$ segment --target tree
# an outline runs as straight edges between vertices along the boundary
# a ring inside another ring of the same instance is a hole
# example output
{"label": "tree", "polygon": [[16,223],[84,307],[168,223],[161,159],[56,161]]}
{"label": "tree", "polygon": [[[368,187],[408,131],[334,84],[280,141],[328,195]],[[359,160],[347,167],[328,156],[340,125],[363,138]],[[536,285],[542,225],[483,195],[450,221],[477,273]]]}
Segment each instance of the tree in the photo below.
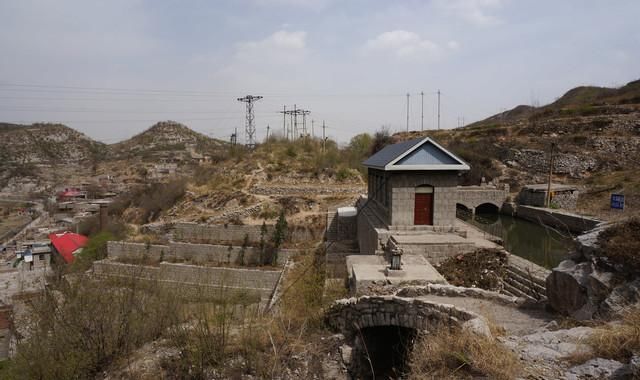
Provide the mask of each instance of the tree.
{"label": "tree", "polygon": [[265,237],[267,233],[267,228],[266,223],[264,220],[263,223],[261,227],[259,249],[260,247],[260,252],[259,263],[261,266],[264,262],[264,256],[266,244],[265,243]]}
{"label": "tree", "polygon": [[274,246],[274,253],[272,261],[273,265],[277,264],[278,252],[282,244],[286,238],[287,230],[288,227],[286,219],[284,210],[281,210],[280,214],[276,223],[274,232],[272,237],[272,241]]}

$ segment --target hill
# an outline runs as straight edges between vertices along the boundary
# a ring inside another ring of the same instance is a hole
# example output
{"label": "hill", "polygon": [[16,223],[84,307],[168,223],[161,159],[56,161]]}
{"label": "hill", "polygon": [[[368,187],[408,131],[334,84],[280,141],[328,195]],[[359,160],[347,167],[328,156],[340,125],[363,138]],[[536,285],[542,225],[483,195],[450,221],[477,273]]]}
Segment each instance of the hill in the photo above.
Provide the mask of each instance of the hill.
{"label": "hill", "polygon": [[109,146],[109,153],[112,158],[128,158],[132,157],[149,158],[172,158],[189,153],[199,155],[214,155],[227,144],[225,142],[212,138],[194,131],[182,124],[172,121],[163,121],[155,124],[145,131],[121,142],[113,144]]}
{"label": "hill", "polygon": [[628,208],[634,212],[640,210],[640,181],[635,173],[640,169],[640,163],[637,159],[640,155],[640,81],[634,81],[620,88],[580,87],[568,91],[556,101],[543,107],[518,106],[513,109],[493,116],[465,127],[452,130],[402,133],[393,137],[398,141],[424,135],[431,135],[471,164],[472,170],[463,176],[463,184],[478,184],[483,176],[488,180],[496,179],[509,184],[515,193],[524,184],[543,183],[547,181],[550,145],[554,143],[554,182],[573,184],[581,187],[582,195],[579,204],[582,212],[594,214],[603,218],[610,218],[608,198],[612,191],[625,193]]}
{"label": "hill", "polygon": [[636,80],[618,88],[613,88],[589,86],[582,86],[571,89],[552,103],[541,107],[534,107],[526,105],[519,105],[512,109],[489,117],[485,119],[471,124],[467,127],[487,126],[513,123],[519,121],[525,121],[529,119],[546,119],[552,117],[592,116],[612,114],[620,114],[634,112],[640,105],[640,80]]}
{"label": "hill", "polygon": [[73,129],[61,124],[40,124],[24,125],[0,123],[0,140],[2,144],[0,151],[0,189],[7,185],[10,181],[14,182],[26,177],[39,178],[52,173],[42,173],[40,168],[44,166],[58,165],[91,167],[101,160],[107,150],[106,146]]}

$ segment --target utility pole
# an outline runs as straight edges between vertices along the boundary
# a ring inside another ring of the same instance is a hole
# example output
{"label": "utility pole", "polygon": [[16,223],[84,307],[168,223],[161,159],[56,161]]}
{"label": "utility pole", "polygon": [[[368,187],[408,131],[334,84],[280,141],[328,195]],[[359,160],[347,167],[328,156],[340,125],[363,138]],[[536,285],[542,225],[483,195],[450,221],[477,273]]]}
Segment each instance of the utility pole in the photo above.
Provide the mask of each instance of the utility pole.
{"label": "utility pole", "polygon": [[555,144],[556,143],[552,142],[550,148],[549,172],[548,175],[548,183],[546,201],[546,206],[548,209],[551,205],[551,190],[552,182],[553,160],[553,151]]}
{"label": "utility pole", "polygon": [[286,105],[283,106],[283,112],[282,110],[283,116],[283,138],[287,139],[286,122],[286,113],[287,115],[286,109]]}
{"label": "utility pole", "polygon": [[311,123],[311,133],[312,139],[315,139],[314,126],[314,121],[312,118]]}
{"label": "utility pole", "polygon": [[406,127],[408,133],[409,131],[409,102],[410,94],[408,93],[406,94],[407,100],[407,104],[406,121]]}
{"label": "utility pole", "polygon": [[323,155],[325,153],[326,139],[326,127],[324,119],[323,121],[322,128],[323,132],[322,147],[322,151]]}
{"label": "utility pole", "polygon": [[293,140],[297,139],[298,134],[297,117],[298,115],[297,110],[298,112],[297,106],[298,105],[294,104],[294,111],[293,109],[294,115],[294,123],[293,136]]}
{"label": "utility pole", "polygon": [[270,124],[269,126],[269,123],[267,127],[266,140],[264,141],[268,141],[269,137]]}
{"label": "utility pole", "polygon": [[237,98],[237,100],[246,103],[245,129],[245,145],[252,150],[255,146],[255,128],[253,107],[253,103],[263,98],[262,96],[245,95],[247,96],[241,98]]}
{"label": "utility pole", "polygon": [[440,97],[441,93],[439,89],[437,91],[438,100],[437,107],[437,114],[438,130],[440,130]]}
{"label": "utility pole", "polygon": [[422,90],[420,94],[421,96],[421,131],[424,131],[424,93]]}

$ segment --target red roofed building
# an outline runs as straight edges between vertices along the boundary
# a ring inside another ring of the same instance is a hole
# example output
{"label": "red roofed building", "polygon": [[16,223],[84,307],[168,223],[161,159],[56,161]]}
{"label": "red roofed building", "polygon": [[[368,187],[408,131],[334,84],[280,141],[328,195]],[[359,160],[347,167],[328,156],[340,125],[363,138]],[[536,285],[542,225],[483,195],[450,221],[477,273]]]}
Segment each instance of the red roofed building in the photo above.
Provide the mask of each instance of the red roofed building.
{"label": "red roofed building", "polygon": [[81,251],[83,247],[85,247],[88,241],[87,237],[82,235],[70,232],[62,232],[58,233],[53,233],[48,236],[54,248],[55,251],[63,258],[66,263],[72,263],[76,259],[74,255]]}
{"label": "red roofed building", "polygon": [[86,199],[87,197],[87,193],[79,188],[65,188],[64,190],[57,193],[57,198],[58,202],[71,201],[71,200],[80,199]]}

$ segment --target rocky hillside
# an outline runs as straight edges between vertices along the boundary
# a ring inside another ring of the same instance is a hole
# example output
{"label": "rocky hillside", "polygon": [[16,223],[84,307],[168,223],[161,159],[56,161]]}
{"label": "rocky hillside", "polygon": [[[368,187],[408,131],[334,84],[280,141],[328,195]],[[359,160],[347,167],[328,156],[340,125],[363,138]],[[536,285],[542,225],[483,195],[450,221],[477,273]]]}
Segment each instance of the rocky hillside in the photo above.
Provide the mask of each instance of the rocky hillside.
{"label": "rocky hillside", "polygon": [[116,158],[124,158],[136,156],[149,157],[169,157],[176,153],[181,152],[195,153],[202,155],[210,155],[215,154],[227,144],[194,131],[182,124],[172,121],[164,121],[157,123],[145,131],[126,140],[109,146],[110,156]]}
{"label": "rocky hillside", "polygon": [[91,160],[105,150],[106,146],[73,129],[61,124],[41,124],[23,125],[0,123],[0,138],[3,143],[0,152],[0,159],[1,163],[14,162],[39,164],[42,163],[65,163]]}
{"label": "rocky hillside", "polygon": [[[518,106],[513,109],[462,128],[452,130],[424,132],[447,146],[472,165],[472,169],[464,178],[464,184],[478,184],[483,176],[488,180],[496,178],[511,185],[512,190],[516,191],[524,184],[545,183],[548,175],[550,147],[554,144],[553,178],[555,182],[574,184],[582,188],[580,206],[582,211],[606,218],[610,218],[608,199],[610,192],[620,192],[626,195],[627,208],[629,212],[637,212],[640,208],[640,179],[636,174],[640,166],[640,81],[634,81],[618,89],[591,87],[579,87],[569,91],[555,102],[541,107]],[[397,141],[415,137],[420,133],[407,133],[394,136]]]}
{"label": "rocky hillside", "polygon": [[0,123],[0,140],[2,144],[0,151],[0,189],[4,188],[9,182],[16,182],[25,177],[29,177],[39,181],[44,174],[40,169],[44,166],[58,165],[73,166],[78,165],[84,168],[93,166],[104,157],[107,147],[103,144],[95,141],[80,132],[60,124],[41,124],[23,125]]}

